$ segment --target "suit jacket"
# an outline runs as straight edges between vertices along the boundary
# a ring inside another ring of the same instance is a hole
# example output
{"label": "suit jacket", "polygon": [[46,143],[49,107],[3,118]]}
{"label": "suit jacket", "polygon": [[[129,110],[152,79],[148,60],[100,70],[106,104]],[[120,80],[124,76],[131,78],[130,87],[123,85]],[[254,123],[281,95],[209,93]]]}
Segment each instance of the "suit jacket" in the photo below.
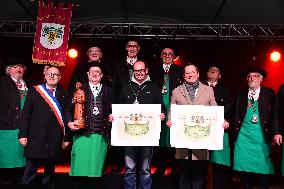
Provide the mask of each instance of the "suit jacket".
{"label": "suit jacket", "polygon": [[119,101],[122,88],[126,83],[128,83],[131,78],[130,79],[129,69],[133,67],[127,63],[126,60],[124,60],[115,64],[112,77],[112,87],[115,93],[115,103],[119,103],[117,102]]}
{"label": "suit jacket", "polygon": [[[63,138],[65,141],[69,141],[67,128],[67,134],[64,138],[62,129],[53,111],[47,103],[36,90],[33,86],[28,92],[24,107],[19,121],[19,138],[27,138],[27,144],[25,148],[24,156],[31,158],[54,159],[59,159],[61,154],[61,149]],[[67,94],[61,87],[57,86],[55,94],[56,98],[60,105],[63,111],[64,110],[67,96]]]}
{"label": "suit jacket", "polygon": [[[260,123],[263,130],[263,132],[267,140],[270,141],[272,137],[273,136],[279,133],[279,123],[278,119],[277,114],[275,114],[274,104],[275,102],[275,95],[274,91],[270,88],[266,87],[261,87],[259,96],[258,101],[258,106]],[[248,103],[248,89],[243,89],[245,90],[242,90],[238,93],[235,108],[233,129],[234,139],[236,140],[238,136],[238,134],[242,125],[246,114]]]}
{"label": "suit jacket", "polygon": [[[171,98],[171,104],[184,105],[198,105],[213,106],[217,106],[217,104],[215,100],[214,93],[212,88],[199,82],[199,85],[197,93],[195,98],[193,102],[191,100],[186,89],[185,84],[181,85],[175,89],[173,90]],[[209,159],[209,155],[208,150],[192,150],[192,159],[195,160],[207,160]],[[188,159],[188,149],[176,149],[176,159]],[[170,117],[170,112],[169,115]]]}
{"label": "suit jacket", "polygon": [[[181,67],[177,65],[173,64],[172,64],[169,70],[169,90],[169,97],[171,97],[172,91],[177,87],[182,84],[183,77],[181,76],[183,75],[182,72],[183,72]],[[164,71],[163,64],[159,64],[159,66],[158,68],[153,75],[153,79],[157,84],[161,91],[163,91],[162,90],[164,83],[164,77],[165,73]]]}
{"label": "suit jacket", "polygon": [[10,76],[0,77],[0,128],[1,130],[5,130],[18,129],[17,122],[21,112],[21,108],[20,103],[21,102],[20,95],[19,91],[15,83],[11,77]]}
{"label": "suit jacket", "polygon": [[223,85],[221,84],[223,83],[218,82],[216,86],[213,88],[214,92],[215,99],[218,106],[224,106],[224,116],[227,121],[231,121],[230,120],[232,116],[232,112],[233,100],[229,90]]}

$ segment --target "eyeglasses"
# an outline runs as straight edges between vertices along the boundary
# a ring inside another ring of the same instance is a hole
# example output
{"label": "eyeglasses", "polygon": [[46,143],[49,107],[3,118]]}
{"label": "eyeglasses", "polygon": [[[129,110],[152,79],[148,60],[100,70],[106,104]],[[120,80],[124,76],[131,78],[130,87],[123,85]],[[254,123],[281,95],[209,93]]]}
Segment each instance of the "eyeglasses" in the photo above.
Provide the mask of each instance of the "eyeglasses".
{"label": "eyeglasses", "polygon": [[138,48],[140,46],[136,45],[127,45],[127,48]]}
{"label": "eyeglasses", "polygon": [[160,54],[164,57],[170,56],[168,57],[173,56],[174,56],[174,53],[169,52],[171,53],[162,52],[164,53]]}
{"label": "eyeglasses", "polygon": [[133,70],[134,73],[140,73],[145,72],[146,69],[142,69],[138,70]]}
{"label": "eyeglasses", "polygon": [[101,74],[103,72],[96,70],[92,70],[88,72],[91,74],[96,74],[94,73],[98,74]]}
{"label": "eyeglasses", "polygon": [[94,54],[101,53],[101,51],[100,50],[96,50],[94,51],[88,51],[88,54]]}
{"label": "eyeglasses", "polygon": [[48,73],[46,74],[50,77],[58,77],[56,78],[60,77],[60,74],[56,73]]}

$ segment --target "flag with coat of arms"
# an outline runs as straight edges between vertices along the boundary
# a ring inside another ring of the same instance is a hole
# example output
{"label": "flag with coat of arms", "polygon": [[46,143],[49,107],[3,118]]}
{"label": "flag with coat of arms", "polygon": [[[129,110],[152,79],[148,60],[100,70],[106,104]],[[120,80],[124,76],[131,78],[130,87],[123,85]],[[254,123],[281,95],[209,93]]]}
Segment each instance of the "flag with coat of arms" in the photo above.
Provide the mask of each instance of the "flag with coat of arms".
{"label": "flag with coat of arms", "polygon": [[34,42],[33,52],[32,59],[34,63],[43,64],[48,64],[56,66],[64,66],[67,54],[70,28],[72,12],[72,5],[73,4],[69,3],[66,8],[61,2],[58,6],[54,6],[50,0],[46,6],[43,1],[39,1],[39,5],[37,22],[36,31]]}

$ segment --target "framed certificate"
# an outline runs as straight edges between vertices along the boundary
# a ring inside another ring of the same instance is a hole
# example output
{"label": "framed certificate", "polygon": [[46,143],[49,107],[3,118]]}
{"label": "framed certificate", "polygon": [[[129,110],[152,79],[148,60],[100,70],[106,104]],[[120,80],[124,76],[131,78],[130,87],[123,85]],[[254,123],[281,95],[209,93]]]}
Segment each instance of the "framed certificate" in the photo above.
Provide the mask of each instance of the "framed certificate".
{"label": "framed certificate", "polygon": [[159,146],[159,140],[161,128],[161,122],[160,118],[161,110],[161,104],[112,104],[112,113],[114,120],[112,124],[111,137],[111,145],[116,146]]}
{"label": "framed certificate", "polygon": [[172,147],[180,148],[197,149],[219,150],[223,149],[223,140],[224,130],[223,126],[224,120],[224,106],[213,106],[191,105],[180,105],[172,104],[171,107],[171,117],[172,125],[170,131],[170,142]]}

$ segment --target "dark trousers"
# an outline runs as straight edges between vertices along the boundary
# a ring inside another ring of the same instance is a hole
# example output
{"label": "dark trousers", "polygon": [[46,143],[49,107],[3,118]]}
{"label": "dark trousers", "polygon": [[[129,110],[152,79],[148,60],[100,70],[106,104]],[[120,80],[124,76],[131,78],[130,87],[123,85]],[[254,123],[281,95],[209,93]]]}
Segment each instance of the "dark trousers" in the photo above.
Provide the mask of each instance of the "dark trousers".
{"label": "dark trousers", "polygon": [[213,183],[214,189],[225,189],[227,185],[231,182],[231,168],[228,166],[223,165],[214,163],[212,163],[213,175]]}
{"label": "dark trousers", "polygon": [[33,184],[34,181],[37,174],[37,171],[40,166],[44,166],[44,174],[42,179],[41,184],[46,185],[50,185],[54,184],[52,183],[55,172],[55,162],[54,160],[46,159],[39,159],[27,158],[27,162],[26,166],[22,180],[22,184]]}
{"label": "dark trousers", "polygon": [[207,184],[207,179],[208,165],[208,161],[198,160],[178,160],[179,176],[179,178],[178,189],[205,189]]}
{"label": "dark trousers", "polygon": [[253,189],[254,187],[254,183],[255,181],[258,185],[258,188],[261,189],[268,189],[269,187],[269,175],[261,174],[252,173],[244,172],[240,172],[240,177],[242,182],[244,186],[244,189]]}
{"label": "dark trousers", "polygon": [[1,184],[10,183],[17,184],[21,183],[21,179],[24,171],[24,167],[18,167],[20,168],[16,167],[18,168],[0,168],[0,186]]}
{"label": "dark trousers", "polygon": [[154,147],[153,159],[152,164],[153,165],[157,166],[157,173],[160,174],[164,174],[165,172],[167,167],[169,167],[173,169],[175,168],[175,148],[167,147]]}

